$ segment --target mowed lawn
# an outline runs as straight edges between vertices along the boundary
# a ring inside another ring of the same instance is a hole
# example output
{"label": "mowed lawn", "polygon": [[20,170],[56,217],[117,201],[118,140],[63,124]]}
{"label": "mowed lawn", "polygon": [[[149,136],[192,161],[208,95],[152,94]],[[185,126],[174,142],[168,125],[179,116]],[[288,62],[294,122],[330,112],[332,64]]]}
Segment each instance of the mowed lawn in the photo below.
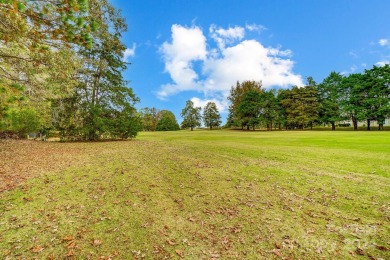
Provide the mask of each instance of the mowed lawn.
{"label": "mowed lawn", "polygon": [[[295,131],[287,132],[199,130],[195,131],[140,133],[136,139],[131,141],[91,143],[42,143],[54,152],[56,147],[76,151],[73,165],[72,158],[64,157],[65,164],[58,155],[53,163],[63,167],[41,172],[15,188],[0,193],[0,258],[11,259],[157,259],[354,259],[390,259],[390,132],[359,132]],[[18,150],[18,142],[13,142],[14,151]],[[40,168],[39,162],[34,161],[34,168]],[[4,169],[11,166],[3,162]]]}

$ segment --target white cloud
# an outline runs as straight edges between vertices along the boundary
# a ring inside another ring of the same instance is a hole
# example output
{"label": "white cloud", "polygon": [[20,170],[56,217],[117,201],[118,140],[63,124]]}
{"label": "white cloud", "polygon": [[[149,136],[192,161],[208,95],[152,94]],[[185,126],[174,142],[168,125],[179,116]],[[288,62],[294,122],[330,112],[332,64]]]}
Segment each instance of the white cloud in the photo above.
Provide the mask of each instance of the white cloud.
{"label": "white cloud", "polygon": [[384,61],[380,61],[375,64],[377,66],[383,67],[384,66],[387,64],[389,64],[390,66],[390,60],[386,60]]}
{"label": "white cloud", "polygon": [[233,27],[229,27],[228,29],[219,28],[215,25],[211,25],[209,29],[211,36],[216,42],[217,43],[219,48],[222,49],[224,48],[226,44],[231,44],[235,42],[236,40],[240,40],[244,38],[245,34],[245,28],[238,26]]}
{"label": "white cloud", "polygon": [[128,62],[128,60],[130,57],[134,57],[135,55],[136,45],[137,44],[133,43],[132,48],[127,48],[124,52],[123,56],[123,60],[126,62]]}
{"label": "white cloud", "polygon": [[390,44],[390,43],[389,39],[380,39],[378,42],[380,46],[389,46]]}
{"label": "white cloud", "polygon": [[248,30],[251,31],[256,31],[261,32],[267,29],[265,26],[256,24],[248,24],[244,27]]}
{"label": "white cloud", "polygon": [[241,82],[247,80],[262,81],[264,89],[276,86],[286,87],[290,85],[303,85],[301,76],[292,73],[293,62],[288,59],[283,59],[278,56],[280,51],[277,49],[265,47],[255,40],[246,40],[232,47],[222,50],[222,57],[216,59],[212,58],[206,61],[204,65],[204,72],[208,77],[204,84],[205,92],[211,92],[216,91],[221,93],[225,96],[229,96],[229,91],[231,87],[237,80]]}
{"label": "white cloud", "polygon": [[194,97],[190,100],[194,103],[194,107],[201,107],[203,112],[203,109],[209,101],[210,102],[214,102],[216,105],[219,112],[226,112],[227,102],[224,102],[219,100],[215,98],[211,99],[201,99],[197,97]]}
{"label": "white cloud", "polygon": [[198,86],[197,82],[198,76],[193,67],[193,61],[202,60],[206,59],[207,52],[206,49],[206,40],[200,28],[195,26],[189,28],[174,24],[171,29],[172,33],[172,43],[164,42],[160,50],[163,54],[165,65],[165,71],[169,73],[174,83],[163,85],[158,93],[159,99],[164,99],[168,96],[186,90],[197,90]]}
{"label": "white cloud", "polygon": [[[158,97],[163,99],[182,91],[193,90],[203,93],[203,98],[193,97],[194,103],[203,105],[210,101],[214,101],[222,112],[227,108],[226,98],[229,94],[230,88],[238,81],[253,80],[262,82],[264,88],[270,88],[275,86],[286,87],[293,85],[303,86],[303,81],[301,76],[293,72],[294,62],[289,58],[293,55],[291,50],[282,50],[280,46],[276,48],[263,46],[258,40],[245,40],[245,28],[237,26],[226,29],[219,28],[213,24],[210,28],[210,37],[217,42],[218,48],[207,50],[206,45],[206,38],[200,28],[195,26],[189,28],[178,25],[172,25],[172,43],[165,42],[161,48],[164,57],[165,69],[170,75],[173,82],[162,86],[158,93]],[[200,62],[200,70],[195,70],[192,65],[196,61]]]}

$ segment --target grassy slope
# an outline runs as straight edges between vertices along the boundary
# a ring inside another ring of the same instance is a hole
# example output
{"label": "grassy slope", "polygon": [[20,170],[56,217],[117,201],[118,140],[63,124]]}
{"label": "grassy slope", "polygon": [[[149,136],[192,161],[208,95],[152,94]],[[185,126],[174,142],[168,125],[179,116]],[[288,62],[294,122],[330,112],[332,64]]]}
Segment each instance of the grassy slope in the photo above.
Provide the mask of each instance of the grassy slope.
{"label": "grassy slope", "polygon": [[91,154],[82,166],[68,168],[59,174],[48,173],[44,176],[30,181],[18,189],[0,194],[0,256],[44,257],[51,256],[58,258],[66,256],[80,258],[116,257],[120,259],[178,257],[183,256],[187,259],[212,258],[270,258],[274,257],[307,258],[351,258],[362,255],[385,259],[389,257],[390,237],[390,180],[390,136],[388,132],[306,132],[181,131],[168,133],[141,133],[136,141],[83,144],[85,152],[98,149],[105,151],[96,156]]}

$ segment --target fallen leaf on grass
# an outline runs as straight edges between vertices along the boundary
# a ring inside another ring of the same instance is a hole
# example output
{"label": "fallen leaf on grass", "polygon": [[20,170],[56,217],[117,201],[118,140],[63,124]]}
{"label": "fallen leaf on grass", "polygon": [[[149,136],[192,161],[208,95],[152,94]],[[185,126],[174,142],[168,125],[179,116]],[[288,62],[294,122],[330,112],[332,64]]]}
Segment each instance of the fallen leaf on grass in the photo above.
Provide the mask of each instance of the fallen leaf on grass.
{"label": "fallen leaf on grass", "polygon": [[67,236],[62,239],[64,241],[70,241],[74,240],[74,237],[72,236]]}
{"label": "fallen leaf on grass", "polygon": [[77,241],[73,240],[71,241],[70,241],[67,243],[65,247],[68,249],[71,249],[76,247],[76,242]]}
{"label": "fallen leaf on grass", "polygon": [[184,258],[184,254],[182,250],[176,249],[175,248],[175,252],[178,253],[176,254],[182,258]]}
{"label": "fallen leaf on grass", "polygon": [[38,253],[44,250],[44,247],[43,247],[39,245],[37,246],[31,247],[30,250],[35,253]]}
{"label": "fallen leaf on grass", "polygon": [[68,252],[66,256],[67,257],[71,257],[75,255],[73,250],[72,250],[68,251]]}
{"label": "fallen leaf on grass", "polygon": [[280,257],[284,257],[283,256],[280,250],[280,249],[273,249],[273,251],[272,252],[276,255]]}
{"label": "fallen leaf on grass", "polygon": [[169,239],[167,239],[166,242],[170,245],[174,245],[177,244],[173,241]]}
{"label": "fallen leaf on grass", "polygon": [[365,254],[363,250],[360,248],[358,248],[354,251],[359,255],[364,255]]}
{"label": "fallen leaf on grass", "polygon": [[90,243],[94,246],[98,246],[102,244],[102,241],[97,239],[95,239]]}

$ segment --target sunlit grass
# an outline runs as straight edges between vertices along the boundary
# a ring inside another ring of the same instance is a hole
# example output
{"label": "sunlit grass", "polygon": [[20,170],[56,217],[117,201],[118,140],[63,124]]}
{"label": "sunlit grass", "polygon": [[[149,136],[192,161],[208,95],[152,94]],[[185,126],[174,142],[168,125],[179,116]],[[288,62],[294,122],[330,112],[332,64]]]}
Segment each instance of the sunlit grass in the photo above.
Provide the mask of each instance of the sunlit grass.
{"label": "sunlit grass", "polygon": [[134,141],[85,144],[85,150],[100,149],[105,152],[89,156],[82,167],[73,167],[32,180],[20,188],[0,194],[0,256],[14,258],[60,258],[67,257],[96,259],[100,257],[124,259],[135,258],[183,258],[190,259],[231,258],[250,259],[281,257],[317,259],[322,257],[345,259],[360,256],[387,259],[389,255],[390,230],[389,225],[390,177],[390,132],[348,132],[296,131],[292,132],[188,131],[159,133],[143,133]]}

